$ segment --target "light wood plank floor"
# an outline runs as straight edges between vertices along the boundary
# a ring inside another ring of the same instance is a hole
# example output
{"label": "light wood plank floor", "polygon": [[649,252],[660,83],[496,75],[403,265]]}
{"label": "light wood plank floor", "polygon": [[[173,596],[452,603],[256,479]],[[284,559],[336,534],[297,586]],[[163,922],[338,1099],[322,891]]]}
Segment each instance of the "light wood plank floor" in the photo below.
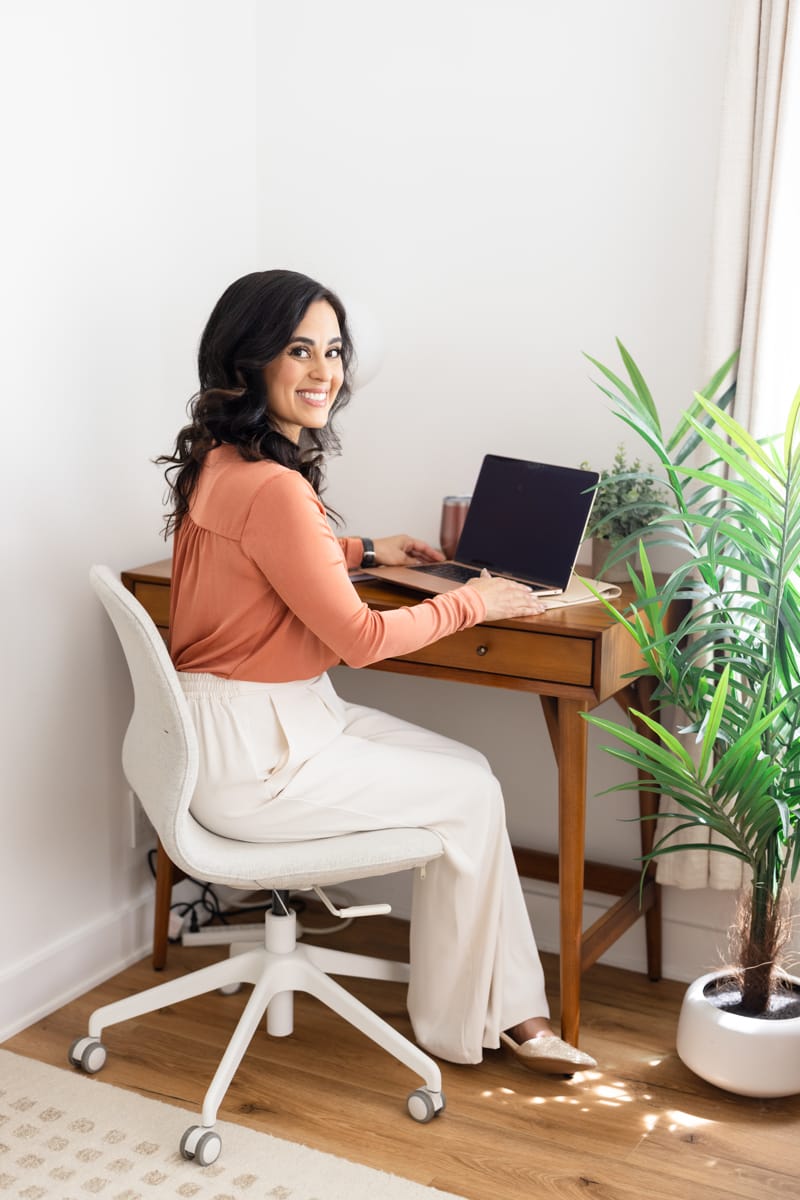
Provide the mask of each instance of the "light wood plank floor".
{"label": "light wood plank floor", "polygon": [[[297,998],[295,1036],[279,1040],[258,1032],[223,1104],[220,1117],[477,1200],[592,1197],[596,1200],[755,1200],[800,1196],[800,1098],[763,1101],[734,1097],[703,1083],[682,1066],[674,1051],[675,1027],[684,985],[666,981],[653,985],[643,976],[596,964],[584,977],[582,1044],[599,1060],[599,1070],[566,1080],[541,1077],[525,1071],[502,1052],[489,1052],[480,1068],[442,1064],[448,1111],[429,1125],[419,1126],[405,1114],[405,1097],[417,1081],[408,1071],[310,998]],[[210,995],[107,1030],[104,1039],[110,1052],[101,1079],[199,1112],[204,1091],[246,996],[246,991],[234,996]],[[6,1042],[3,1048],[63,1067],[71,1039],[85,1032],[88,1014],[97,1006],[223,956],[223,949],[171,947],[167,971],[154,975],[146,959]],[[321,942],[389,957],[404,958],[407,926],[390,918],[369,918]],[[406,1034],[410,1033],[401,985],[351,980],[348,984],[361,999]],[[557,959],[545,955],[550,995],[557,996]]]}

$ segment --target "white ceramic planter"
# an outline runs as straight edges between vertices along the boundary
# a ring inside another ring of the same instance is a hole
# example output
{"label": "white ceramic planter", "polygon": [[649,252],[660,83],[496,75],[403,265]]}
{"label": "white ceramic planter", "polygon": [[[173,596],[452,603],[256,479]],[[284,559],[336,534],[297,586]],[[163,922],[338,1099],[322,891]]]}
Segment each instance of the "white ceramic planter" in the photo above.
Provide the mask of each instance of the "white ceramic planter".
{"label": "white ceramic planter", "polygon": [[[706,974],[690,984],[683,1001],[677,1030],[677,1053],[686,1066],[703,1079],[725,1090],[745,1096],[764,1097],[788,1096],[800,1093],[800,1017],[783,1020],[763,1020],[725,1012],[716,1007],[704,994],[704,989],[723,972]],[[800,987],[800,980],[789,978]]]}

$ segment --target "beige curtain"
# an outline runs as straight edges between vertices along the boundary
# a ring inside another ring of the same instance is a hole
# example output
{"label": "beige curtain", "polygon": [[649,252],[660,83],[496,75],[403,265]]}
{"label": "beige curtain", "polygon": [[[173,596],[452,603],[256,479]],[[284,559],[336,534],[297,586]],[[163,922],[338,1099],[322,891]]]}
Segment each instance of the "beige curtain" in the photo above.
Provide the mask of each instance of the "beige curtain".
{"label": "beige curtain", "polygon": [[[705,378],[739,345],[740,351],[737,375],[736,417],[758,437],[780,431],[800,380],[800,13],[800,0],[735,0],[731,21],[712,248],[705,356]],[[743,869],[736,859],[720,853],[688,851],[659,860],[658,881],[682,887],[739,888]],[[685,841],[698,842],[697,830],[686,833]]]}

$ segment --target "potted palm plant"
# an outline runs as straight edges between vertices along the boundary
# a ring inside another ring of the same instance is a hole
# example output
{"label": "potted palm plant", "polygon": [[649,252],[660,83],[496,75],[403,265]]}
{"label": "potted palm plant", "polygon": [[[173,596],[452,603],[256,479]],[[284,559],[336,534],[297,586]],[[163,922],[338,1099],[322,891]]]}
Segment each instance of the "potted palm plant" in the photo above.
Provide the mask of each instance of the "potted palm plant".
{"label": "potted palm plant", "polygon": [[[607,606],[639,645],[647,673],[657,679],[657,715],[635,714],[650,733],[648,737],[624,724],[587,715],[587,719],[615,740],[604,749],[647,775],[649,789],[661,797],[660,823],[649,861],[693,847],[733,856],[745,864],[747,881],[731,941],[729,967],[696,981],[688,990],[679,1020],[677,1050],[685,1065],[717,1085],[747,1095],[785,1095],[800,1091],[800,983],[781,968],[787,938],[791,883],[800,865],[800,389],[793,400],[783,434],[757,441],[727,412],[734,388],[715,400],[734,359],[723,365],[669,435],[663,431],[655,403],[635,362],[619,342],[627,380],[591,358],[604,377],[601,389],[613,400],[617,415],[642,438],[658,461],[658,477],[667,491],[660,511],[652,515],[648,527],[629,534],[640,543],[640,567],[627,566],[636,598],[626,613]],[[647,546],[667,545],[678,566],[656,583]],[[686,614],[674,630],[666,619],[669,606],[684,601]],[[684,727],[676,734],[665,712],[666,706],[685,716]],[[639,780],[617,784],[612,790],[640,787]]]}

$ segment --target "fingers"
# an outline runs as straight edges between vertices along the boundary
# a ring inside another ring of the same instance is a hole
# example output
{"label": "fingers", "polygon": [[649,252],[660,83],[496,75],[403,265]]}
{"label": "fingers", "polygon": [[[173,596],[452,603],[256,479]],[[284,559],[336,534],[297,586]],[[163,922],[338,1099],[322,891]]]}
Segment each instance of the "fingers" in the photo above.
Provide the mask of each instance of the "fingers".
{"label": "fingers", "polygon": [[444,561],[444,554],[427,543],[418,539],[408,538],[404,547],[406,554],[415,561],[422,562],[435,562]]}
{"label": "fingers", "polygon": [[514,615],[536,615],[545,611],[545,605],[539,600],[528,590],[526,594],[521,595],[516,595],[512,598],[511,602],[515,607]]}
{"label": "fingers", "polygon": [[546,606],[527,585],[500,577],[493,577],[487,570],[483,570],[478,578],[472,580],[469,585],[479,591],[484,601],[487,612],[486,619],[502,619],[538,615],[546,611]]}
{"label": "fingers", "polygon": [[439,562],[444,560],[444,555],[439,551],[421,539],[413,538],[405,534],[398,534],[387,537],[374,539],[374,545],[378,562],[384,565],[408,565],[425,562]]}

